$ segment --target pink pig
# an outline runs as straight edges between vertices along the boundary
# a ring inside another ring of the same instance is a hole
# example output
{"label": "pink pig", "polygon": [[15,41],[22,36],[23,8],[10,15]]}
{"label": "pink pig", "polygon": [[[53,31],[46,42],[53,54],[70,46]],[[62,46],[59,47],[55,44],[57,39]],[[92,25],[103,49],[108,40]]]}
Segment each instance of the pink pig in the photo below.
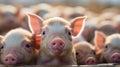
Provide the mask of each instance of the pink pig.
{"label": "pink pig", "polygon": [[41,43],[38,59],[37,64],[50,65],[73,65],[77,64],[76,62],[75,53],[73,47],[72,41],[72,37],[77,37],[77,36],[81,31],[82,27],[84,26],[83,21],[84,21],[86,17],[78,17],[74,19],[73,19],[71,23],[62,18],[58,17],[51,18],[46,20],[44,20],[40,17],[34,14],[29,14],[31,13],[27,14],[29,21],[29,23],[30,29],[35,30],[36,30],[36,33],[40,33],[41,35]]}
{"label": "pink pig", "polygon": [[74,47],[76,54],[77,64],[80,65],[90,65],[98,63],[97,62],[95,51],[95,49],[93,45],[85,41],[83,42],[79,42],[75,44],[74,43]]}
{"label": "pink pig", "polygon": [[15,65],[28,64],[35,64],[36,62],[36,56],[37,58],[39,47],[38,49],[39,45],[38,47],[39,44],[35,44],[37,43],[36,40],[37,39],[38,41],[38,38],[36,38],[36,35],[26,30],[21,28],[16,28],[18,29],[14,29],[10,31],[4,36],[2,37],[1,35],[0,37],[1,49],[0,47],[1,53],[1,62],[4,64],[9,65],[7,64],[11,65]]}
{"label": "pink pig", "polygon": [[106,37],[106,35],[101,32],[96,31],[95,34],[95,38],[94,43],[95,41],[95,46],[96,54],[99,59],[99,61],[103,63],[103,62],[106,63],[120,63],[120,34],[115,33],[115,34],[110,35]]}

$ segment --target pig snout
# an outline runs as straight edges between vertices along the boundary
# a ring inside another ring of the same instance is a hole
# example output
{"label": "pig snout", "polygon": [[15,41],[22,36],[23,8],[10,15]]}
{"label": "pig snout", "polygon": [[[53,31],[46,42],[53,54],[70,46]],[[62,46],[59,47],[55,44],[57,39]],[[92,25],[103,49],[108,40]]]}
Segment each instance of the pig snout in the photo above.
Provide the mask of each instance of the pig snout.
{"label": "pig snout", "polygon": [[88,57],[85,62],[85,63],[89,65],[96,64],[96,61],[94,57]]}
{"label": "pig snout", "polygon": [[3,63],[6,64],[16,64],[17,62],[17,60],[15,56],[11,54],[9,54],[4,58]]}
{"label": "pig snout", "polygon": [[11,23],[14,23],[15,22],[14,18],[10,18],[7,20]]}
{"label": "pig snout", "polygon": [[120,53],[113,53],[111,57],[112,58],[110,58],[113,63],[120,63]]}
{"label": "pig snout", "polygon": [[64,49],[65,45],[64,41],[60,38],[58,37],[56,38],[54,38],[50,44],[50,47],[55,51],[60,51]]}

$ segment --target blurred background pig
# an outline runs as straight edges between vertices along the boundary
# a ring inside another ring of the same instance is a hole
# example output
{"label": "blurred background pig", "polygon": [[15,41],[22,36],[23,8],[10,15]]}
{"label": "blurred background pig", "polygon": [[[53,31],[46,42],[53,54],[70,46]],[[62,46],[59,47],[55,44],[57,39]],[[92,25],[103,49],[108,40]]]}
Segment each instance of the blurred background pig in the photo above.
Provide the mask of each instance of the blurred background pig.
{"label": "blurred background pig", "polygon": [[76,53],[74,54],[76,54],[77,64],[80,65],[88,65],[97,64],[97,60],[95,52],[95,47],[91,44],[87,42],[83,41],[85,42],[79,42],[75,44],[74,43],[74,48]]}
{"label": "blurred background pig", "polygon": [[0,20],[1,18],[0,29],[0,35],[1,33],[4,34],[10,30],[14,28],[20,27],[20,18],[19,20],[20,14],[20,8],[9,5],[8,5],[1,7],[1,15],[0,13],[1,17]]}
{"label": "blurred background pig", "polygon": [[120,63],[120,42],[119,44],[120,40],[120,34],[118,34],[118,33],[107,36],[105,36],[105,34],[101,32],[96,31],[95,34],[95,46],[96,54],[99,59],[100,62],[105,63]]}
{"label": "blurred background pig", "polygon": [[0,40],[1,44],[1,62],[6,65],[20,65],[27,64],[27,65],[31,64],[35,64],[36,62],[36,60],[38,52],[38,48],[36,47],[37,43],[36,45],[34,34],[33,34],[30,32],[26,30],[21,28],[17,28],[17,29],[10,30],[6,35],[0,38],[1,42]]}

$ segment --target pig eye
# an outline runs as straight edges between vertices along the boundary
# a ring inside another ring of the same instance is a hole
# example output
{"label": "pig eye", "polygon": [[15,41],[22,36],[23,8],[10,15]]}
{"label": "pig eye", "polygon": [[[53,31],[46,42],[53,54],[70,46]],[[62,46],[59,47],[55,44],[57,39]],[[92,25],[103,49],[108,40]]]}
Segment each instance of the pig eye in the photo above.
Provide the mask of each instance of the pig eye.
{"label": "pig eye", "polygon": [[78,51],[77,53],[76,51],[76,55],[79,55]]}
{"label": "pig eye", "polygon": [[70,30],[66,28],[65,30],[67,34],[67,35],[71,36],[72,34]]}
{"label": "pig eye", "polygon": [[24,40],[22,43],[22,46],[26,51],[31,52],[32,46],[31,47],[31,42],[29,41]]}
{"label": "pig eye", "polygon": [[45,35],[47,33],[44,31],[43,30],[42,35]]}
{"label": "pig eye", "polygon": [[106,51],[109,47],[109,45],[105,45],[105,49]]}
{"label": "pig eye", "polygon": [[108,45],[106,45],[105,47],[107,50],[108,46]]}
{"label": "pig eye", "polygon": [[3,49],[4,48],[3,44],[0,49]]}
{"label": "pig eye", "polygon": [[71,35],[71,33],[72,32],[68,31],[68,35]]}
{"label": "pig eye", "polygon": [[31,46],[28,44],[25,45],[26,48],[30,48]]}
{"label": "pig eye", "polygon": [[93,54],[96,55],[96,53],[97,52],[93,51]]}

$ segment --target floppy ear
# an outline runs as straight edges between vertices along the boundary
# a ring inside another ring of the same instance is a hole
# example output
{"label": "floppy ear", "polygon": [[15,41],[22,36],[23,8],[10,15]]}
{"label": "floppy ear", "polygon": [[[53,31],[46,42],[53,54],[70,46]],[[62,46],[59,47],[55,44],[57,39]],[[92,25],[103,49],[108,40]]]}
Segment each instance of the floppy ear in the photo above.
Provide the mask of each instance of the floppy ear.
{"label": "floppy ear", "polygon": [[88,16],[84,16],[82,17],[78,17],[72,20],[71,24],[73,36],[76,37],[80,36],[80,35],[83,30],[85,25],[85,21],[87,17]]}
{"label": "floppy ear", "polygon": [[30,29],[32,33],[36,34],[40,34],[41,33],[41,29],[43,20],[42,18],[36,15],[31,13],[27,13],[28,20],[28,24]]}
{"label": "floppy ear", "polygon": [[96,54],[100,54],[102,50],[104,47],[104,45],[106,37],[104,34],[104,33],[97,31],[95,31],[95,39],[94,37],[95,48]]}

